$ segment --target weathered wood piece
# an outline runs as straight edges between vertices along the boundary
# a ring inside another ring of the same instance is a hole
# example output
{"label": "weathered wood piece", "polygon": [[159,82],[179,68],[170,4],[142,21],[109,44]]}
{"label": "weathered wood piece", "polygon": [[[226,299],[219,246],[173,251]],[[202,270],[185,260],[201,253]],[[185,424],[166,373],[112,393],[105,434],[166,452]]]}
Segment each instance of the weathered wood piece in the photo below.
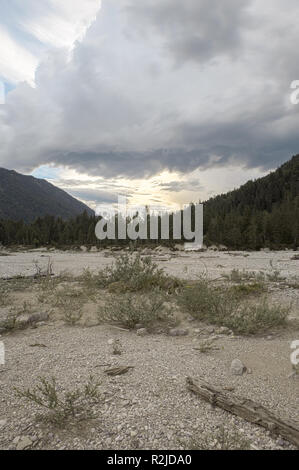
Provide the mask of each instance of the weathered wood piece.
{"label": "weathered wood piece", "polygon": [[114,368],[105,370],[105,373],[110,376],[113,376],[122,375],[126,373],[131,369],[135,367],[132,366],[119,366]]}
{"label": "weathered wood piece", "polygon": [[194,379],[187,376],[187,386],[189,390],[201,398],[215,406],[217,406],[252,423],[263,427],[270,431],[273,434],[279,435],[299,448],[299,422],[288,419],[283,419],[279,417],[260,404],[251,400],[252,399],[243,398],[233,394],[228,395],[227,392],[208,383],[202,379]]}

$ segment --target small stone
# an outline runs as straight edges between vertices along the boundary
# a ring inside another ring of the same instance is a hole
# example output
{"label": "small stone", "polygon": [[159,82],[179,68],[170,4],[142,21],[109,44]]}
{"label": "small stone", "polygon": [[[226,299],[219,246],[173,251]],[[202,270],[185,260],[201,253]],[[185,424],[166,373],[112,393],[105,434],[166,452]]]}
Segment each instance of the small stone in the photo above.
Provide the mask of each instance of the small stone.
{"label": "small stone", "polygon": [[144,325],[140,323],[139,323],[135,325],[136,330],[143,329],[144,327]]}
{"label": "small stone", "polygon": [[229,328],[225,327],[221,327],[216,330],[216,334],[225,335],[231,334],[231,330]]}
{"label": "small stone", "polygon": [[185,329],[180,329],[177,328],[169,330],[169,335],[172,336],[187,336],[189,334],[189,330]]}
{"label": "small stone", "polygon": [[24,450],[32,446],[32,440],[27,436],[23,436],[22,438],[21,436],[17,444],[16,449],[17,450]]}
{"label": "small stone", "polygon": [[7,419],[4,419],[0,420],[0,429],[4,428],[7,423]]}
{"label": "small stone", "polygon": [[140,328],[142,329],[138,329],[136,333],[137,333],[138,336],[146,336],[147,332],[147,329],[145,328]]}
{"label": "small stone", "polygon": [[238,359],[234,359],[231,364],[231,373],[234,375],[238,376],[242,376],[246,369],[246,368],[242,362]]}
{"label": "small stone", "polygon": [[27,327],[30,323],[30,315],[26,314],[22,315],[21,315],[16,319],[15,324],[15,326],[18,328],[23,328]]}
{"label": "small stone", "polygon": [[209,334],[210,334],[214,333],[215,329],[214,327],[210,326],[209,326],[205,328],[205,332]]}
{"label": "small stone", "polygon": [[131,433],[130,434],[132,438],[136,437],[137,436],[137,432],[135,431],[131,431]]}
{"label": "small stone", "polygon": [[107,345],[112,345],[116,342],[115,341],[114,339],[109,339],[107,343],[109,344]]}
{"label": "small stone", "polygon": [[277,442],[277,444],[281,447],[285,447],[287,446],[287,442],[285,440],[281,439],[280,438]]}
{"label": "small stone", "polygon": [[41,313],[37,313],[30,315],[29,319],[30,323],[40,322],[44,322],[48,320],[49,318],[49,314],[46,312],[39,312]]}

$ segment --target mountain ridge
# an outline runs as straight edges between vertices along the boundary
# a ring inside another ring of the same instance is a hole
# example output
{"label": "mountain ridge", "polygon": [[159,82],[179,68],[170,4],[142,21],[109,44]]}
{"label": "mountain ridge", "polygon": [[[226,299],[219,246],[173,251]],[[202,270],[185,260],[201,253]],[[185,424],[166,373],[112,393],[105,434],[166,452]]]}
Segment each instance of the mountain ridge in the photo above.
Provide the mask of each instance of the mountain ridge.
{"label": "mountain ridge", "polygon": [[222,244],[235,248],[241,248],[246,247],[256,249],[265,246],[299,246],[299,153],[269,174],[253,181],[251,180],[233,191],[211,198],[204,203],[204,232],[206,242],[210,242]]}
{"label": "mountain ridge", "polygon": [[73,197],[63,190],[43,179],[36,178],[30,175],[24,175],[13,170],[10,170],[0,167],[0,219],[22,220],[27,223],[32,222],[37,218],[49,215],[66,219],[79,215],[85,211],[91,215],[95,213],[88,206]]}

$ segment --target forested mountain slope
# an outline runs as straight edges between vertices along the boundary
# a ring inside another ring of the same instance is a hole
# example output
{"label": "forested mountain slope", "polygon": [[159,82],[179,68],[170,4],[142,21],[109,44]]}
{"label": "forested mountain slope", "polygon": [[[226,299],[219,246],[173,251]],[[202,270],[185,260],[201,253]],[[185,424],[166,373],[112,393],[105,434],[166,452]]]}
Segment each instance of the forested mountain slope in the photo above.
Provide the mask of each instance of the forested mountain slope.
{"label": "forested mountain slope", "polygon": [[215,197],[205,202],[204,207],[204,230],[206,242],[224,244],[233,248],[250,248],[254,249],[266,246],[272,247],[287,246],[299,247],[299,155],[296,155],[289,161],[267,176],[247,183],[239,188],[226,194]]}
{"label": "forested mountain slope", "polygon": [[88,207],[62,190],[56,187],[45,180],[23,175],[16,172],[0,168],[0,219],[21,220],[28,222],[33,222],[36,218],[51,215],[65,219],[76,216],[86,211],[92,216],[93,211]]}

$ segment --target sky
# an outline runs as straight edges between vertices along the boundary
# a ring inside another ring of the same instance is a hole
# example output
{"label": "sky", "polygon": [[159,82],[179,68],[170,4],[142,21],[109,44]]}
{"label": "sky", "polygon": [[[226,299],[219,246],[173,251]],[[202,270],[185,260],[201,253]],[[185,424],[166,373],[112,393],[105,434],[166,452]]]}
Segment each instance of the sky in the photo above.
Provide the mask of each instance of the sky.
{"label": "sky", "polygon": [[0,166],[47,179],[92,206],[116,201],[118,194],[126,194],[132,203],[164,205],[169,206],[200,201],[235,188],[249,180],[263,176],[299,152],[299,105],[290,102],[291,83],[299,78],[297,49],[299,41],[299,2],[293,0],[150,0],[0,0],[0,88],[5,94],[4,104],[0,104]]}

